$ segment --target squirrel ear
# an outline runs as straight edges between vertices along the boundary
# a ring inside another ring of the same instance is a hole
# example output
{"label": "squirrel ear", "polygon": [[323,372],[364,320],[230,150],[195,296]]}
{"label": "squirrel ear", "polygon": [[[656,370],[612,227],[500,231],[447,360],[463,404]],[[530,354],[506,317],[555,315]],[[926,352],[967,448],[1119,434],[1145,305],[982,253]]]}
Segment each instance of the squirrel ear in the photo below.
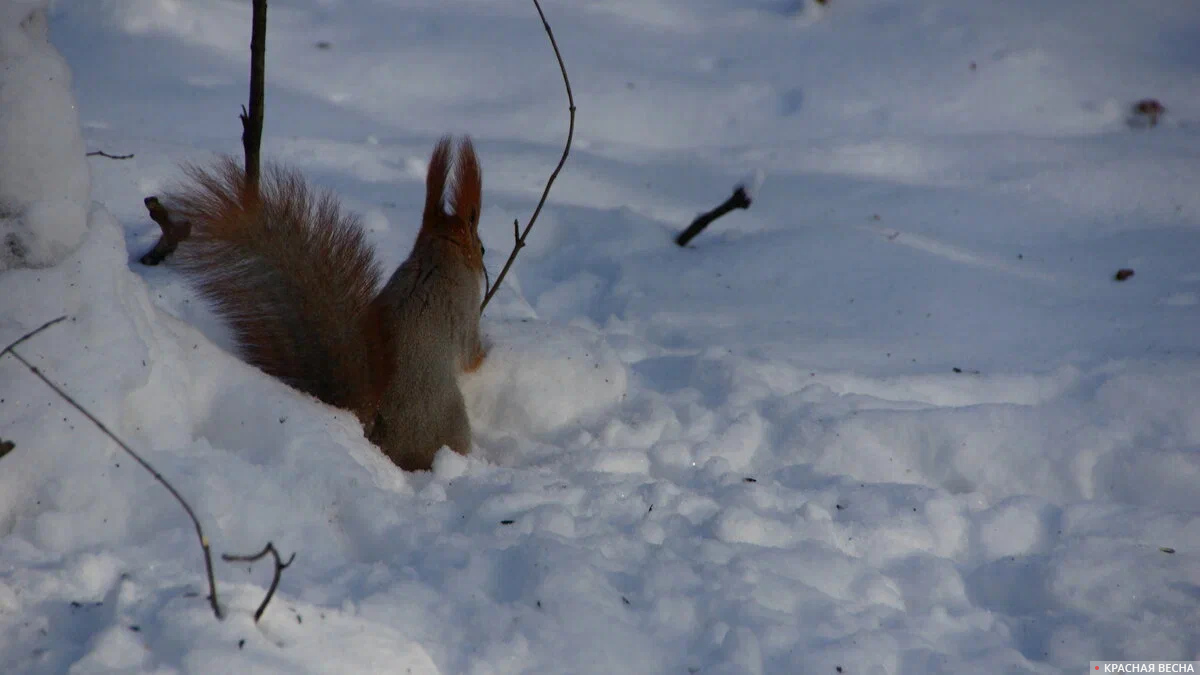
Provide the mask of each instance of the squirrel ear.
{"label": "squirrel ear", "polygon": [[481,205],[481,196],[482,184],[481,169],[469,136],[464,136],[459,144],[455,165],[454,194],[451,200],[454,212],[457,217],[467,220],[467,224],[472,227],[477,226]]}
{"label": "squirrel ear", "polygon": [[449,176],[451,155],[451,137],[447,135],[440,138],[435,147],[430,159],[427,175],[427,192],[425,206],[425,218],[427,219],[443,215],[445,211],[444,204],[447,180]]}

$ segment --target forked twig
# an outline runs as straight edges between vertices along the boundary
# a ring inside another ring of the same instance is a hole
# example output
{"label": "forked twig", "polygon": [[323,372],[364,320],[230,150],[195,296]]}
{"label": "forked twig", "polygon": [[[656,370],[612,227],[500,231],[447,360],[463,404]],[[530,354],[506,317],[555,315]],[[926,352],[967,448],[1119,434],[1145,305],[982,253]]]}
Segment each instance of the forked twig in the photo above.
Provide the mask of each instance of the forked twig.
{"label": "forked twig", "polygon": [[53,325],[65,320],[66,315],[47,322],[36,329],[26,334],[0,351],[0,357],[8,353],[26,366],[31,372],[63,399],[87,418],[137,462],[168,490],[184,509],[194,525],[202,548],[210,591],[209,600],[214,613],[218,619],[222,618],[218,600],[209,542],[203,531],[199,521],[189,504],[173,486],[156,470],[136,452],[113,433],[99,420],[63,390],[46,377],[43,373],[14,350],[17,346]]}
{"label": "forked twig", "polygon": [[525,241],[544,205],[552,185],[562,168],[569,154],[574,130],[576,107],[574,103],[571,86],[563,60],[553,33],[538,0],[533,0],[557,59],[564,82],[569,105],[569,125],[567,138],[561,158],[548,179],[540,199],[524,230],[520,230],[519,222],[514,219],[514,247],[496,280],[488,289],[480,308],[481,313],[498,289],[521,249],[525,246]]}
{"label": "forked twig", "polygon": [[256,554],[248,555],[222,554],[222,559],[227,562],[255,562],[270,553],[274,560],[274,569],[273,578],[265,597],[255,613],[254,618],[255,622],[259,621],[277,588],[283,571],[294,561],[297,554],[293,553],[286,563],[282,561],[278,552],[272,542],[268,542],[262,551]]}

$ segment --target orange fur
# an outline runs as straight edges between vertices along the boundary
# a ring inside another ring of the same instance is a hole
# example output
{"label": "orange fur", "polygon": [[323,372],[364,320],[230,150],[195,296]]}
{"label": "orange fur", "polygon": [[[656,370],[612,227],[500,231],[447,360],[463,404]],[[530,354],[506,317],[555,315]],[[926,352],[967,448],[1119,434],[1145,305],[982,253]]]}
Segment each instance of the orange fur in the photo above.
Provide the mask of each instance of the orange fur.
{"label": "orange fur", "polygon": [[387,328],[376,312],[369,311],[382,275],[356,216],[343,213],[331,193],[313,193],[298,173],[270,165],[262,176],[260,196],[247,189],[244,172],[232,158],[226,156],[212,170],[190,165],[184,169],[191,183],[165,198],[175,216],[192,224],[192,237],[177,251],[178,264],[197,281],[200,291],[230,323],[245,359],[264,371],[328,403],[354,411],[362,419],[370,419],[388,382],[381,380],[390,369]]}
{"label": "orange fur", "polygon": [[422,224],[410,255],[381,289],[381,274],[357,217],[342,212],[332,194],[312,191],[297,172],[268,165],[257,191],[248,185],[242,168],[228,156],[211,169],[184,167],[190,181],[164,198],[174,218],[191,225],[191,237],[178,248],[177,263],[232,326],[243,358],[262,370],[327,403],[353,411],[363,424],[367,436],[403,469],[428,469],[437,450],[444,445],[464,454],[470,450],[472,433],[456,374],[478,368],[485,354],[479,330],[480,283],[483,271],[482,248],[477,231],[481,207],[482,173],[469,137],[462,140],[454,150],[449,136],[438,141],[430,160]]}

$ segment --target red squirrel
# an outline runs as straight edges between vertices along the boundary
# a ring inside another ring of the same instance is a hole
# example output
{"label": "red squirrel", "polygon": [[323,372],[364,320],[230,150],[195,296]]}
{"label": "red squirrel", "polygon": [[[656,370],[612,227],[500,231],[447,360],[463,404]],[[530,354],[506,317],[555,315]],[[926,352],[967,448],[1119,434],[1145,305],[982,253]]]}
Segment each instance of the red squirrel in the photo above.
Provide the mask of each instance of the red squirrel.
{"label": "red squirrel", "polygon": [[485,355],[479,328],[484,249],[478,236],[482,182],[481,170],[469,137],[462,138],[455,151],[448,135],[436,144],[429,163],[422,223],[409,256],[380,290],[381,271],[356,215],[345,213],[332,193],[312,190],[298,172],[268,165],[257,191],[248,184],[243,169],[228,156],[214,168],[185,167],[188,181],[163,199],[175,217],[190,224],[191,232],[176,253],[177,265],[232,328],[242,358],[264,371],[328,404],[352,411],[363,425],[366,436],[403,470],[427,470],[443,444],[464,455],[470,451],[471,431],[457,375],[478,368]]}

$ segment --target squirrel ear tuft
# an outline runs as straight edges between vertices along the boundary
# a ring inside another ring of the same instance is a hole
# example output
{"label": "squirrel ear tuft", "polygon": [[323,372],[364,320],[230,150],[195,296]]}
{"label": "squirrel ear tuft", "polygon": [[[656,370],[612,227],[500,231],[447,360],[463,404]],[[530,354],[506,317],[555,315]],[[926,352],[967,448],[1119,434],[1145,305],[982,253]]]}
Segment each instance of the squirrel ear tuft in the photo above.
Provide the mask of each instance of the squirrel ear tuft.
{"label": "squirrel ear tuft", "polygon": [[451,201],[455,215],[461,218],[469,218],[468,225],[477,226],[481,205],[482,177],[479,163],[469,136],[464,136],[459,144],[455,165],[454,192]]}
{"label": "squirrel ear tuft", "polygon": [[443,215],[445,211],[444,205],[447,180],[449,176],[451,156],[451,136],[447,135],[440,138],[435,146],[430,159],[427,175],[427,191],[424,214],[426,219]]}

